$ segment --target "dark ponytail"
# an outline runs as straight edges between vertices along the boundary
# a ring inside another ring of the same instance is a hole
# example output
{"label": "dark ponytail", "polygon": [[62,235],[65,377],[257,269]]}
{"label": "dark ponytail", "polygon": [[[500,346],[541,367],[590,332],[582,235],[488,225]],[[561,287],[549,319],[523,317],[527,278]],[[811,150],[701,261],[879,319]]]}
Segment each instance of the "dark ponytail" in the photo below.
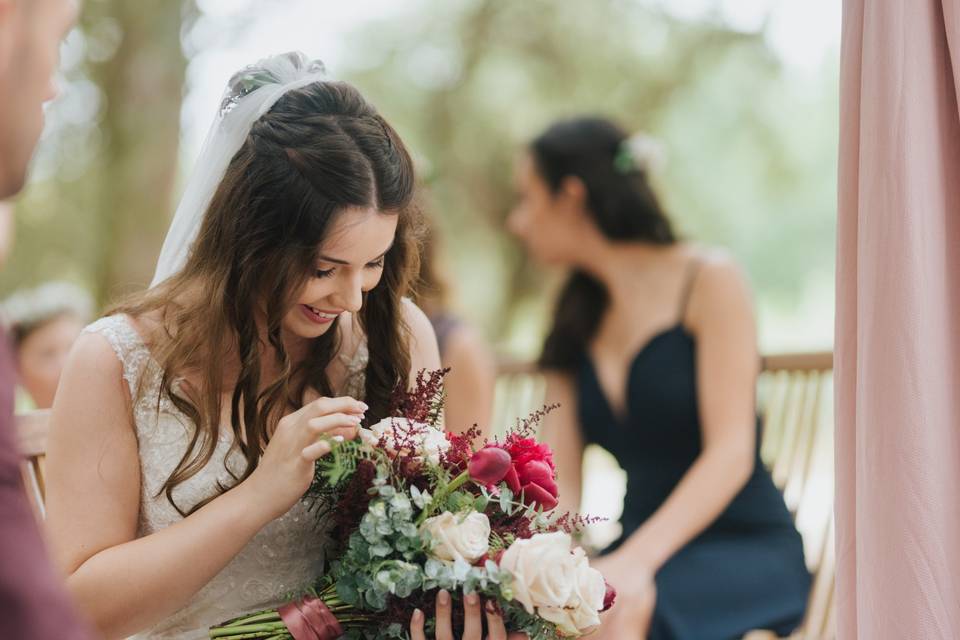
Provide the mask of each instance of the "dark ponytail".
{"label": "dark ponytail", "polygon": [[[555,123],[532,142],[530,148],[536,168],[552,192],[557,192],[566,176],[576,176],[584,183],[587,194],[587,209],[603,235],[612,241],[636,241],[660,245],[674,244],[677,238],[651,187],[646,172],[635,163],[622,162],[627,136],[619,127],[604,118],[582,117]],[[609,303],[609,296],[605,286],[593,276],[580,270],[574,270],[559,295],[552,324],[538,362],[541,368],[570,371],[579,365]]]}

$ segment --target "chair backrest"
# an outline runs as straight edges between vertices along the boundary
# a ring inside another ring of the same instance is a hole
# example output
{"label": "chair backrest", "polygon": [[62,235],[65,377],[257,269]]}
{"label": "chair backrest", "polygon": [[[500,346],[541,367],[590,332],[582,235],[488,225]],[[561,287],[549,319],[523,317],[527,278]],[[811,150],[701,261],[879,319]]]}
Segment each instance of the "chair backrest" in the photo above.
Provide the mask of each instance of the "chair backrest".
{"label": "chair backrest", "polygon": [[509,428],[513,426],[518,418],[523,418],[542,407],[546,388],[543,376],[532,362],[502,360],[498,362],[492,418],[492,435],[501,435]]}
{"label": "chair backrest", "polygon": [[[764,424],[761,455],[780,489],[803,537],[808,566],[814,577],[805,622],[793,637],[808,640],[831,640],[834,636],[834,578],[835,568],[833,538],[833,400],[832,353],[825,352],[763,356],[757,394],[758,408]],[[496,389],[494,416],[495,429],[506,429],[518,417],[542,407],[545,387],[542,376],[533,363],[506,361],[500,364]]]}
{"label": "chair backrest", "polygon": [[28,497],[37,517],[42,520],[45,516],[45,459],[49,418],[49,410],[40,410],[16,415],[16,427],[20,450],[24,458],[21,468],[24,483]]}
{"label": "chair backrest", "polygon": [[808,640],[829,640],[835,637],[834,622],[834,578],[835,574],[833,492],[834,480],[833,433],[833,396],[832,353],[826,352],[765,357],[758,386],[758,404],[764,426],[761,454],[795,519],[797,527],[803,537],[806,556],[813,580],[805,622],[793,637]]}

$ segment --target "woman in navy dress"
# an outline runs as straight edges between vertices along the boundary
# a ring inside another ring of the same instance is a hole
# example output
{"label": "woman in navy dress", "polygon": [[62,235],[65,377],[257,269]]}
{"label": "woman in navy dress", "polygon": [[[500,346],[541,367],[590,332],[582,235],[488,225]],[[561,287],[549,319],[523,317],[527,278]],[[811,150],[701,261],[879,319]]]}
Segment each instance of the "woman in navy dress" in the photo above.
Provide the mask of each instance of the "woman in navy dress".
{"label": "woman in navy dress", "polygon": [[759,458],[760,428],[755,413],[755,388],[759,362],[750,291],[742,272],[726,253],[678,241],[651,188],[644,145],[603,118],[580,118],[555,124],[533,141],[517,169],[519,200],[507,224],[539,261],[570,269],[539,361],[548,379],[548,402],[562,405],[544,422],[543,437],[554,449],[560,482],[561,507],[571,511],[579,508],[582,454],[586,444],[597,443],[612,453],[627,474],[621,537],[595,563],[619,592],[618,605],[606,616],[598,637],[606,639],[728,640],[754,629],[769,629],[785,635],[801,623],[810,584],[800,537],[781,496]]}

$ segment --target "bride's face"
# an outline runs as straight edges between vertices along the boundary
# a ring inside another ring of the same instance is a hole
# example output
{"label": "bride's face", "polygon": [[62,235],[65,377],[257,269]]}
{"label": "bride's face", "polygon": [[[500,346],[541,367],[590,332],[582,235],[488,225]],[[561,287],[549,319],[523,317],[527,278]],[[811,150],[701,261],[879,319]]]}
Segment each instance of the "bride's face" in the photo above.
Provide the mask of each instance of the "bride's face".
{"label": "bride's face", "polygon": [[383,214],[372,208],[350,208],[337,216],[328,235],[321,245],[314,273],[298,296],[296,305],[288,312],[283,321],[284,329],[291,334],[304,339],[313,339],[325,334],[339,315],[345,312],[355,313],[360,310],[364,293],[374,288],[382,277],[385,255],[394,242],[399,216]]}

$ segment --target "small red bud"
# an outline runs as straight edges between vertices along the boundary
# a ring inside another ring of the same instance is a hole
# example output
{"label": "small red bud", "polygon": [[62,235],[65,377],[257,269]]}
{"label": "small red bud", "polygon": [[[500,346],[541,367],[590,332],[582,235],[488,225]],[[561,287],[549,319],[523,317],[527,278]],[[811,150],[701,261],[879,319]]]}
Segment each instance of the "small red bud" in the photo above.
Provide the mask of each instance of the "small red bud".
{"label": "small red bud", "polygon": [[500,448],[491,446],[481,449],[473,454],[468,464],[468,472],[472,481],[484,486],[493,486],[500,482],[512,468],[510,453]]}

